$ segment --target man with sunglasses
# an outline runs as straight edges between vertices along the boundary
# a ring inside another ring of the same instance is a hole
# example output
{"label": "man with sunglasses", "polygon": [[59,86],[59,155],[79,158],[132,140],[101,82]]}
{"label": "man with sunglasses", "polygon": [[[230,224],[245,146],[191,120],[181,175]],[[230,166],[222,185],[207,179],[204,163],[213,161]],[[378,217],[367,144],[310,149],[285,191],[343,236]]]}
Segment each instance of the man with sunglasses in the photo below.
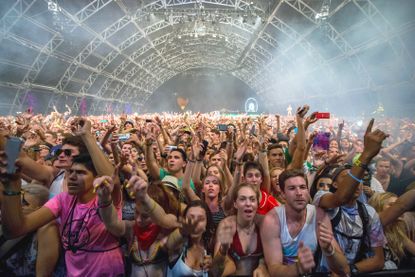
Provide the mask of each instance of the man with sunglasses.
{"label": "man with sunglasses", "polygon": [[41,165],[32,160],[26,153],[22,152],[16,164],[22,169],[22,173],[28,177],[36,180],[45,186],[49,188],[50,193],[50,197],[53,197],[63,191],[64,191],[65,171],[69,169],[72,164],[73,158],[81,153],[87,152],[87,149],[81,137],[75,136],[67,136],[62,143],[62,147],[55,152],[56,159],[52,166]]}
{"label": "man with sunglasses", "polygon": [[[72,165],[73,159],[81,153],[90,153],[94,160],[102,157],[102,152],[97,145],[96,141],[91,132],[91,123],[87,120],[80,118],[78,118],[73,125],[75,135],[65,137],[62,142],[62,147],[56,151],[55,155],[56,159],[52,166],[41,165],[37,163],[24,152],[22,151],[19,158],[16,162],[16,165],[20,167],[23,174],[30,178],[38,181],[45,186],[49,188],[51,198],[60,193],[66,190],[66,173]],[[113,171],[113,167],[106,158],[105,161],[98,163],[100,171],[106,172],[111,175]]]}

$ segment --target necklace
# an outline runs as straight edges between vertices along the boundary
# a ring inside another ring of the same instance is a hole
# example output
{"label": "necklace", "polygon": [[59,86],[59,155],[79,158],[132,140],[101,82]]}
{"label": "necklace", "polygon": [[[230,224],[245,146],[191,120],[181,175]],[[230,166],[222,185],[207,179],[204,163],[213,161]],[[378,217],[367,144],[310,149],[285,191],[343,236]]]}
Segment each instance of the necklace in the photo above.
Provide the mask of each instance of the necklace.
{"label": "necklace", "polygon": [[239,231],[241,231],[247,235],[251,235],[254,229],[253,227],[255,226],[254,222],[253,222],[247,227],[243,228],[238,225],[240,224],[237,224],[237,229],[238,227]]}

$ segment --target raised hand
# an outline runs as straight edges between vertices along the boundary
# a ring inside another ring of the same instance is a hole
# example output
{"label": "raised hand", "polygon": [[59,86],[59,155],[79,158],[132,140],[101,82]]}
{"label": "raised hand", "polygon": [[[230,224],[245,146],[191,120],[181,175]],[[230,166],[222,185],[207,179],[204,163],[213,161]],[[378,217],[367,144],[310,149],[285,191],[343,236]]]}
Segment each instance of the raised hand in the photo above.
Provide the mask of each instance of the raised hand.
{"label": "raised hand", "polygon": [[304,118],[307,113],[308,112],[310,107],[307,105],[302,106],[304,107],[298,107],[297,110],[296,115],[300,117],[300,118]]}
{"label": "raised hand", "polygon": [[319,112],[313,112],[310,116],[306,117],[305,122],[305,126],[307,126],[307,127],[312,124],[318,121],[317,114]]}
{"label": "raised hand", "polygon": [[312,269],[315,267],[314,256],[310,248],[304,245],[303,241],[300,241],[298,247],[298,254],[297,252],[298,260],[299,274],[302,275],[307,273],[311,273]]}
{"label": "raised hand", "polygon": [[389,136],[383,132],[381,130],[377,129],[374,131],[372,131],[373,126],[374,122],[374,119],[371,119],[366,130],[366,132],[364,138],[364,147],[362,155],[364,154],[370,158],[370,159],[376,156],[379,152],[382,146],[382,142]]}
{"label": "raised hand", "polygon": [[135,195],[135,199],[139,200],[143,200],[146,196],[147,195],[148,183],[147,181],[136,175],[133,175],[129,180],[126,186],[127,192],[129,193],[130,197]]}
{"label": "raised hand", "polygon": [[241,162],[242,160],[242,158],[246,151],[247,150],[248,142],[249,141],[245,140],[239,145],[235,154],[234,155],[235,159],[237,162]]}
{"label": "raised hand", "polygon": [[236,231],[236,226],[230,222],[226,221],[228,220],[224,220],[219,224],[217,232],[217,240],[220,244],[220,252],[225,256],[227,252],[231,245],[233,241],[233,237]]}
{"label": "raised hand", "polygon": [[181,235],[184,237],[186,237],[193,233],[196,229],[198,225],[201,221],[203,219],[196,219],[194,220],[190,218],[186,218],[185,216],[180,222],[180,227],[179,227]]}
{"label": "raised hand", "polygon": [[111,194],[114,188],[114,184],[112,178],[108,176],[103,176],[95,179],[93,183],[93,192],[98,194],[97,195],[100,203],[105,202],[112,200],[111,199]]}
{"label": "raised hand", "polygon": [[88,135],[91,134],[91,122],[85,118],[76,118],[72,124],[71,128],[74,134],[78,136]]}

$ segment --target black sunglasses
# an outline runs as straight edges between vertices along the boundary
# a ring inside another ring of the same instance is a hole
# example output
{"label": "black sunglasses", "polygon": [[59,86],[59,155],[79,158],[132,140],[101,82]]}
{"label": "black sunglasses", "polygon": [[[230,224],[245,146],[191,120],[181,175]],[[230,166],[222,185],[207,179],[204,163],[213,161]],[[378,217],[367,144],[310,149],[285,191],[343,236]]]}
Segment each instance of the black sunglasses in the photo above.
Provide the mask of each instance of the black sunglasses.
{"label": "black sunglasses", "polygon": [[72,150],[70,149],[59,149],[55,151],[56,155],[57,156],[58,156],[63,152],[65,155],[66,156],[70,157],[72,154]]}
{"label": "black sunglasses", "polygon": [[137,156],[137,161],[141,161],[140,162],[144,160],[144,157],[140,156],[138,158]]}

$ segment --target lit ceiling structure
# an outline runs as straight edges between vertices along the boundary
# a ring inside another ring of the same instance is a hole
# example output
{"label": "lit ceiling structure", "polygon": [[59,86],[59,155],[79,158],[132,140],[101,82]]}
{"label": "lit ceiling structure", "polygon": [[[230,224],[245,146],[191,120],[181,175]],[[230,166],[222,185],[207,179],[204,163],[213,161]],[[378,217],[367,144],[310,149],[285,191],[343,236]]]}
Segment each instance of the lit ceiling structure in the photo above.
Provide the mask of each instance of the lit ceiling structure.
{"label": "lit ceiling structure", "polygon": [[[415,21],[408,11],[415,10],[414,1],[332,0],[159,0],[155,1],[123,0],[2,0],[0,4],[0,109],[11,114],[24,109],[32,92],[45,95],[47,102],[43,112],[49,112],[54,107],[67,103],[79,111],[82,101],[88,101],[88,113],[97,114],[108,112],[108,106],[112,105],[111,111],[121,111],[127,104],[134,110],[139,110],[157,88],[170,79],[182,73],[191,74],[193,70],[204,68],[223,74],[230,74],[244,82],[265,100],[284,95],[287,101],[291,99],[321,97],[329,90],[335,96],[363,90],[376,91],[385,87],[404,83],[413,86],[415,77],[414,44],[409,38],[414,38]],[[380,66],[388,69],[378,73],[379,66],[373,66],[373,59],[368,60],[367,51],[373,53],[382,52]],[[392,16],[389,7],[395,7],[399,16]],[[307,76],[307,84],[298,84],[303,76]]]}

